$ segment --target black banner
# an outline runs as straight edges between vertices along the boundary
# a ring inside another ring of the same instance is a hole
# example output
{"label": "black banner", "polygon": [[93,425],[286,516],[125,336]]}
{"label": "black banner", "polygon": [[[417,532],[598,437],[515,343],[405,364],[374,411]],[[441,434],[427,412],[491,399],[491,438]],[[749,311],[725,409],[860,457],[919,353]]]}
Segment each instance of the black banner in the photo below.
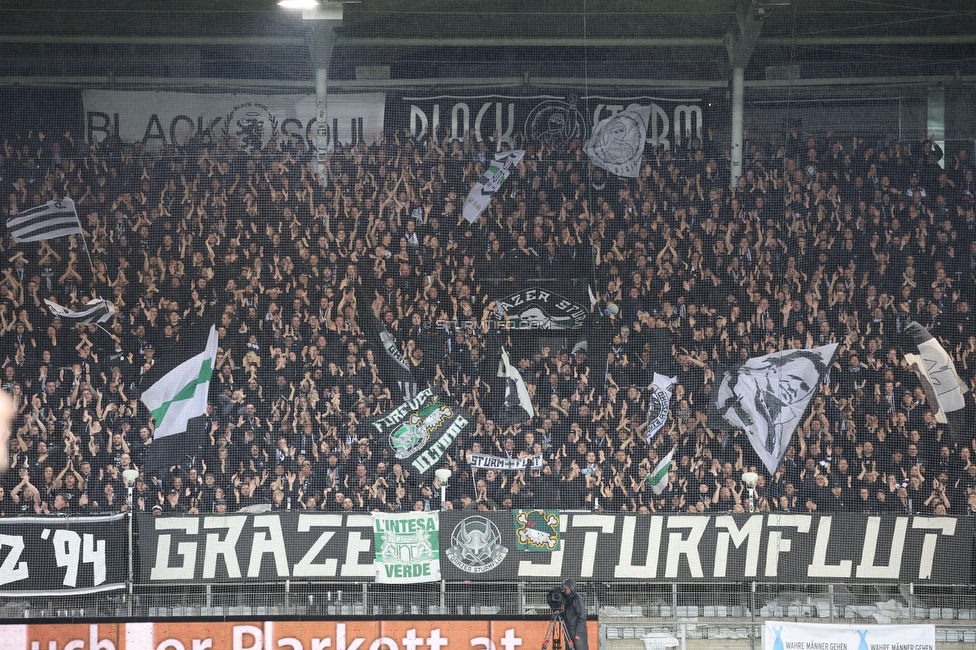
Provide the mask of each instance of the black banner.
{"label": "black banner", "polygon": [[[445,580],[503,581],[507,580],[556,581],[569,576],[585,581],[770,582],[795,583],[821,582],[962,584],[971,581],[973,524],[971,518],[871,516],[855,514],[821,515],[678,515],[656,516],[562,513],[559,525],[563,549],[552,553],[530,553],[518,550],[512,512],[442,511],[440,517],[441,574]],[[272,514],[142,518],[142,583],[273,581],[287,579],[373,581],[372,521],[371,516],[289,512]]]}
{"label": "black banner", "polygon": [[125,588],[128,563],[125,514],[117,514],[103,517],[40,517],[0,519],[0,596],[7,598],[13,597],[78,595]]}
{"label": "black banner", "polygon": [[146,583],[183,583],[189,581],[221,582],[344,579],[371,581],[375,577],[372,516],[368,514],[348,515],[313,512],[308,513],[284,512],[255,515],[236,514],[224,515],[158,517],[140,514],[141,545],[141,582]]}
{"label": "black banner", "polygon": [[660,144],[665,147],[686,146],[693,135],[700,134],[704,128],[702,102],[698,97],[668,99],[646,96],[615,97],[597,96],[581,96],[571,92],[549,95],[519,96],[491,95],[469,96],[406,96],[399,98],[388,96],[385,123],[399,129],[408,128],[413,137],[421,141],[429,137],[437,126],[438,141],[449,135],[453,139],[461,139],[463,134],[473,132],[477,142],[488,141],[499,151],[503,143],[514,149],[540,143],[560,147],[572,140],[587,138],[595,124],[625,109],[632,104],[652,107],[646,142],[652,145]]}

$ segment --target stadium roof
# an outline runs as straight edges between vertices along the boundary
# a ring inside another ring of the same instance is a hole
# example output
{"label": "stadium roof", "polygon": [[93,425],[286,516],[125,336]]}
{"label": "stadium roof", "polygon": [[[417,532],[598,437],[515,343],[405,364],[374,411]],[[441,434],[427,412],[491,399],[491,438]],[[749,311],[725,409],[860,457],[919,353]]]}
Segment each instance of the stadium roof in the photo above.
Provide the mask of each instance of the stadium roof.
{"label": "stadium roof", "polygon": [[[488,3],[465,0],[365,0],[326,8],[342,17],[328,74],[339,87],[394,87],[398,85],[473,86],[499,79],[536,86],[589,79],[592,83],[725,86],[731,72],[725,41],[738,28],[736,12],[746,6],[763,27],[745,75],[753,83],[812,85],[867,79],[890,86],[976,81],[976,3],[966,0],[908,2],[904,0],[578,0],[498,0]],[[302,20],[301,13],[282,9],[271,0],[174,0],[152,4],[115,1],[7,0],[0,29],[0,83],[34,85],[187,86],[289,88],[314,86],[315,73],[309,45],[319,21]]]}

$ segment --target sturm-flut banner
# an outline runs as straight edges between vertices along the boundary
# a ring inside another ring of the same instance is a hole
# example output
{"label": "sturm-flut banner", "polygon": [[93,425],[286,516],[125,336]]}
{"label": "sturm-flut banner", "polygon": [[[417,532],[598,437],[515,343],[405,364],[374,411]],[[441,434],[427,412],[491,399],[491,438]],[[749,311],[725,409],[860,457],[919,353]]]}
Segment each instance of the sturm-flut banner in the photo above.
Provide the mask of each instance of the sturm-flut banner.
{"label": "sturm-flut banner", "polygon": [[632,104],[649,108],[645,142],[667,148],[686,145],[690,138],[701,133],[704,125],[700,98],[662,98],[646,96],[614,97],[566,93],[554,95],[514,96],[498,95],[458,96],[447,95],[427,96],[405,96],[400,99],[391,98],[388,103],[387,121],[399,129],[407,129],[415,139],[424,140],[436,131],[438,140],[445,138],[460,139],[467,133],[473,133],[477,142],[488,142],[497,151],[505,145],[512,149],[540,143],[560,147],[573,140],[585,140],[600,121],[624,111]]}
{"label": "sturm-flut banner", "polygon": [[[973,521],[969,518],[872,516],[856,514],[683,515],[653,516],[559,512],[555,530],[547,528],[555,511],[519,523],[510,512],[444,511],[439,513],[440,574],[445,580],[556,580],[569,574],[585,581],[647,581],[724,582],[745,580],[800,583],[821,582],[968,584],[972,573]],[[282,513],[160,517],[140,517],[142,582],[177,584],[191,579],[218,582],[350,579],[375,580],[374,519],[368,514]],[[523,523],[558,540],[558,547],[546,553],[518,553],[531,536],[540,542],[542,535],[517,532]]]}
{"label": "sturm-flut banner", "polygon": [[[316,142],[317,112],[315,95],[285,94],[279,95],[85,90],[83,96],[86,142],[101,141],[110,133],[118,134],[124,142],[140,142],[152,148],[170,144],[181,145],[198,132],[211,132],[217,137],[234,137],[244,151],[264,147],[272,140],[313,148]],[[329,142],[349,143],[363,140],[368,143],[383,131],[385,99],[384,93],[329,94],[327,110],[327,137]]]}
{"label": "sturm-flut banner", "polygon": [[0,597],[7,597],[78,595],[124,588],[127,575],[127,553],[124,514],[99,517],[37,517],[0,519]]}

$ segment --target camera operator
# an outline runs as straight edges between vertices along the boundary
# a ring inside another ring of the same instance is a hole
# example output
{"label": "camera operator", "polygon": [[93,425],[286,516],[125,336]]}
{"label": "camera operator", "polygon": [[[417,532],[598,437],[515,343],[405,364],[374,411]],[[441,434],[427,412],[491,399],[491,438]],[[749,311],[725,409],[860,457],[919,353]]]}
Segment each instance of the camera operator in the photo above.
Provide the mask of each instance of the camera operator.
{"label": "camera operator", "polygon": [[564,581],[560,589],[566,601],[563,615],[567,630],[573,641],[575,650],[588,650],[587,621],[587,609],[582,595],[577,592],[575,580],[569,579]]}

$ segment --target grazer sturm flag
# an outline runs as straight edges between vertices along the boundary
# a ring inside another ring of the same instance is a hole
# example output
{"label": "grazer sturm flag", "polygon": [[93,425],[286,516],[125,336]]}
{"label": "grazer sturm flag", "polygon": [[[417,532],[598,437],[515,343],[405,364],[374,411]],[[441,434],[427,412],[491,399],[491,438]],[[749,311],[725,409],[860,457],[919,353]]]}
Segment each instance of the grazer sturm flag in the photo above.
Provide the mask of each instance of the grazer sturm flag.
{"label": "grazer sturm flag", "polygon": [[935,404],[930,404],[935,414],[939,422],[945,422],[945,414],[965,408],[964,394],[969,390],[964,381],[959,377],[952,359],[936,339],[919,323],[913,321],[906,326],[905,332],[911,336],[918,350],[918,355],[906,354],[906,360],[916,365],[918,376],[928,397],[935,397]]}
{"label": "grazer sturm flag", "polygon": [[514,150],[495,154],[494,159],[488,163],[488,167],[479,181],[475,183],[463,203],[462,212],[464,218],[470,223],[474,223],[486,208],[512,171],[518,164],[525,154],[525,150]]}
{"label": "grazer sturm flag", "polygon": [[206,347],[203,351],[180,364],[143,392],[141,400],[152,413],[156,424],[154,440],[185,432],[189,419],[206,414],[207,401],[210,381],[213,373],[218,347],[218,335],[216,329],[211,325]]}
{"label": "grazer sturm flag", "polygon": [[785,453],[793,434],[828,370],[838,344],[834,343],[812,349],[789,349],[749,359],[736,370],[726,372],[716,394],[716,406],[725,420],[733,426],[746,432],[751,445],[771,475],[775,473]]}
{"label": "grazer sturm flag", "polygon": [[675,450],[673,448],[658,464],[652,472],[648,475],[646,480],[656,495],[660,495],[667,487],[669,483],[669,473]]}
{"label": "grazer sturm flag", "polygon": [[428,512],[389,513],[373,512],[376,583],[413,583],[440,581],[439,520],[438,511]]}
{"label": "grazer sturm flag", "polygon": [[650,120],[651,108],[632,104],[628,108],[600,121],[595,127],[585,147],[585,151],[593,164],[618,176],[634,178],[639,176],[648,125]]}
{"label": "grazer sturm flag", "polygon": [[504,405],[508,413],[523,411],[516,417],[511,422],[524,422],[535,416],[535,410],[527,387],[519,370],[511,365],[508,353],[503,346],[501,350],[497,376],[506,378]]}
{"label": "grazer sturm flag", "polygon": [[57,238],[70,235],[83,233],[73,200],[69,198],[58,200],[53,200],[39,206],[29,209],[9,218],[7,222],[7,228],[16,243],[31,242]]}
{"label": "grazer sturm flag", "polygon": [[561,550],[561,516],[559,511],[551,510],[535,509],[531,510],[513,510],[513,522],[515,531],[517,548],[523,551],[538,552],[553,552]]}
{"label": "grazer sturm flag", "polygon": [[418,475],[423,475],[437,467],[441,459],[455,440],[469,424],[468,416],[454,400],[438,395],[428,387],[411,399],[406,400],[399,406],[370,420],[369,427],[376,433],[381,445],[384,438],[397,461],[406,461]]}
{"label": "grazer sturm flag", "polygon": [[646,435],[649,444],[666,422],[669,414],[672,395],[678,377],[668,377],[655,372],[649,398]]}
{"label": "grazer sturm flag", "polygon": [[52,315],[69,321],[74,325],[102,324],[110,321],[116,312],[115,304],[100,298],[89,301],[81,310],[76,311],[62,306],[49,300],[43,299]]}

